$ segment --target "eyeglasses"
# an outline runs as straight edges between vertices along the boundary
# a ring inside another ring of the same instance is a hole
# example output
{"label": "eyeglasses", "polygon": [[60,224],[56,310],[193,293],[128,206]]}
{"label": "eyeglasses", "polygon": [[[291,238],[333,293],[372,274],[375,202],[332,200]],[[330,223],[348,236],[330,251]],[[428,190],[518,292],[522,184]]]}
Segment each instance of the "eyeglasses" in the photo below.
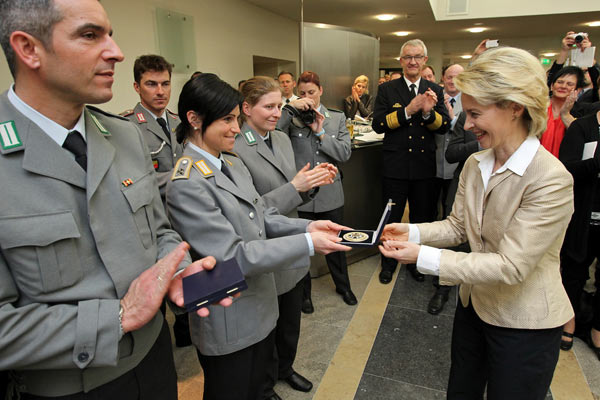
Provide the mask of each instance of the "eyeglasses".
{"label": "eyeglasses", "polygon": [[424,60],[425,56],[423,55],[418,55],[416,56],[402,56],[401,59],[405,61],[408,61],[413,60],[419,62],[423,60]]}

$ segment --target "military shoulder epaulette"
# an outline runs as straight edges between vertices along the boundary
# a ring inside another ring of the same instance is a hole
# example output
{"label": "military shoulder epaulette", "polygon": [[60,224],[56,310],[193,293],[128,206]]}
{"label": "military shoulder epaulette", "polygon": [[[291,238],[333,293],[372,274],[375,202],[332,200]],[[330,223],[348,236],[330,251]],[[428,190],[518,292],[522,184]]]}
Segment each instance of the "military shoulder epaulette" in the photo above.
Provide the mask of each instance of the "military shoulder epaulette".
{"label": "military shoulder epaulette", "polygon": [[227,151],[222,151],[223,154],[225,154],[233,156],[237,158],[239,158],[239,157],[236,153]]}
{"label": "military shoulder epaulette", "polygon": [[123,117],[127,117],[131,116],[134,112],[134,110],[132,109],[128,109],[128,110],[121,112],[119,115]]}
{"label": "military shoulder epaulette", "polygon": [[178,119],[178,114],[171,111],[167,109],[167,112],[174,117],[177,117]]}
{"label": "military shoulder epaulette", "polygon": [[331,108],[328,108],[329,111],[340,113],[343,113],[343,111]]}
{"label": "military shoulder epaulette", "polygon": [[173,173],[171,179],[172,181],[180,179],[188,179],[190,175],[191,169],[193,165],[193,161],[191,157],[184,156],[179,159],[174,168]]}
{"label": "military shoulder epaulette", "polygon": [[94,106],[88,105],[85,107],[89,110],[100,113],[106,116],[116,118],[127,121],[129,121],[128,119],[120,115],[111,113],[96,107]]}

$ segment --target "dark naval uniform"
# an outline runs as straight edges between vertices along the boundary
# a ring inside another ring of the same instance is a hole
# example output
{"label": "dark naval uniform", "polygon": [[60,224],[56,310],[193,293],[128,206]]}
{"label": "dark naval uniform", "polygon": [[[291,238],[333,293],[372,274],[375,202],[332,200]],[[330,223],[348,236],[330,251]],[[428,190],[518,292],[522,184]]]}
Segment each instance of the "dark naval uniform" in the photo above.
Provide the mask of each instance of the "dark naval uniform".
{"label": "dark naval uniform", "polygon": [[139,102],[134,109],[125,111],[121,115],[127,118],[139,126],[144,135],[153,164],[154,168],[157,173],[157,178],[162,199],[165,204],[165,190],[167,181],[170,179],[172,170],[176,162],[181,156],[183,152],[183,146],[177,142],[175,133],[176,129],[180,122],[179,117],[168,110],[165,110],[164,116],[167,120],[169,135],[167,136],[163,129],[152,115]]}
{"label": "dark naval uniform", "polygon": [[[383,199],[387,200],[391,198],[396,204],[392,211],[389,222],[400,222],[408,199],[410,207],[410,223],[435,221],[437,200],[434,187],[436,174],[436,144],[434,134],[443,134],[450,128],[450,119],[445,108],[442,87],[421,78],[417,93],[425,93],[429,87],[436,93],[438,101],[426,119],[420,111],[406,119],[405,108],[413,98],[404,78],[383,83],[379,88],[375,103],[372,127],[377,133],[385,133],[383,144]],[[382,269],[394,271],[397,261],[382,256]]]}

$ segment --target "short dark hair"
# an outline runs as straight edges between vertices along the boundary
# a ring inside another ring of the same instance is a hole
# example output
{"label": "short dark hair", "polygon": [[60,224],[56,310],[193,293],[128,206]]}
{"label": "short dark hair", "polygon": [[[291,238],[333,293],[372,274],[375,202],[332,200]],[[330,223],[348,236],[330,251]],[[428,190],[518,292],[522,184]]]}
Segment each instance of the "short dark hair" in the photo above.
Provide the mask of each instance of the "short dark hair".
{"label": "short dark hair", "polygon": [[142,55],[137,58],[134,63],[134,79],[139,85],[143,73],[150,71],[161,72],[167,70],[169,73],[169,77],[171,77],[172,69],[172,65],[167,62],[165,58],[159,55]]}
{"label": "short dark hair", "polygon": [[[435,72],[434,68],[430,65],[426,64],[424,64],[421,69],[421,71],[424,71],[425,69],[429,69],[431,70],[433,75],[435,76]],[[447,67],[448,66],[444,67],[442,74],[443,76],[443,74],[447,68]]]}
{"label": "short dark hair", "polygon": [[182,89],[178,102],[178,112],[181,122],[178,126],[176,131],[177,141],[182,144],[191,135],[192,127],[188,120],[187,115],[188,111],[195,111],[202,120],[201,134],[203,134],[207,127],[217,120],[229,114],[236,106],[240,106],[243,100],[242,95],[235,89],[216,75],[211,73],[203,73],[193,79],[188,80]]}
{"label": "short dark hair", "polygon": [[278,79],[281,75],[289,74],[292,78],[293,81],[294,79],[294,74],[288,71],[281,71],[277,76]]}
{"label": "short dark hair", "polygon": [[551,81],[552,86],[559,78],[564,76],[571,75],[575,76],[577,80],[576,85],[576,89],[583,88],[585,86],[584,81],[584,74],[582,69],[576,66],[568,66],[564,67],[554,74]]}
{"label": "short dark hair", "polygon": [[11,73],[14,79],[16,72],[16,56],[10,44],[10,37],[13,32],[18,31],[22,31],[31,35],[41,41],[44,47],[49,50],[52,50],[52,35],[54,26],[62,20],[63,16],[60,9],[56,5],[54,0],[0,0],[0,44],[2,47]]}
{"label": "short dark hair", "polygon": [[321,87],[320,80],[320,79],[317,73],[310,71],[306,71],[301,74],[301,75],[298,80],[298,85],[301,83],[312,83],[319,87],[320,88]]}

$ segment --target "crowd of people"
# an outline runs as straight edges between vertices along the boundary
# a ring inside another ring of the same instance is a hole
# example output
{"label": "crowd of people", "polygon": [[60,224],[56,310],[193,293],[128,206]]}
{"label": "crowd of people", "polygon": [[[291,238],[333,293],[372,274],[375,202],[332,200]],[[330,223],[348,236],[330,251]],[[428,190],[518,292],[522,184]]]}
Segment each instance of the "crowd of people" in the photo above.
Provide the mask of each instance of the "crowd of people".
{"label": "crowd of people", "polygon": [[[399,261],[419,283],[432,274],[436,290],[427,307],[431,314],[441,313],[452,286],[459,285],[460,300],[454,320],[448,399],[487,398],[544,399],[561,350],[570,350],[574,334],[585,338],[600,360],[600,296],[594,296],[591,313],[581,305],[591,262],[598,257],[594,244],[600,236],[600,151],[597,147],[600,132],[599,67],[564,66],[569,51],[590,48],[590,38],[576,43],[571,31],[564,38],[559,56],[547,75],[536,58],[523,50],[507,47],[487,50],[482,41],[467,68],[457,64],[443,68],[439,86],[422,40],[408,40],[400,50],[401,73],[379,83],[376,94],[370,94],[368,76],[357,76],[341,112],[322,105],[323,86],[317,72],[280,72],[276,78],[257,76],[240,82],[237,90],[214,74],[195,72],[179,94],[177,113],[169,111],[172,66],[159,55],[142,55],[134,62],[134,89],[141,99],[135,107],[117,116],[90,105],[111,100],[115,64],[124,59],[102,5],[94,0],[0,0],[0,41],[15,83],[0,98],[0,179],[10,190],[3,190],[0,217],[0,395],[24,399],[75,399],[108,398],[177,399],[177,384],[170,335],[164,316],[167,304],[175,315],[174,333],[176,346],[194,345],[204,374],[204,399],[280,399],[273,386],[280,379],[299,391],[309,392],[314,385],[294,369],[302,313],[312,313],[310,256],[324,254],[337,292],[350,307],[359,303],[351,288],[344,246],[337,234],[344,229],[344,192],[339,166],[351,158],[351,142],[345,118],[371,121],[374,130],[383,134],[383,198],[395,203],[381,242],[380,284],[390,284]],[[185,312],[182,279],[233,258],[237,262],[249,288],[189,314]],[[410,224],[400,222],[408,202]]]}

